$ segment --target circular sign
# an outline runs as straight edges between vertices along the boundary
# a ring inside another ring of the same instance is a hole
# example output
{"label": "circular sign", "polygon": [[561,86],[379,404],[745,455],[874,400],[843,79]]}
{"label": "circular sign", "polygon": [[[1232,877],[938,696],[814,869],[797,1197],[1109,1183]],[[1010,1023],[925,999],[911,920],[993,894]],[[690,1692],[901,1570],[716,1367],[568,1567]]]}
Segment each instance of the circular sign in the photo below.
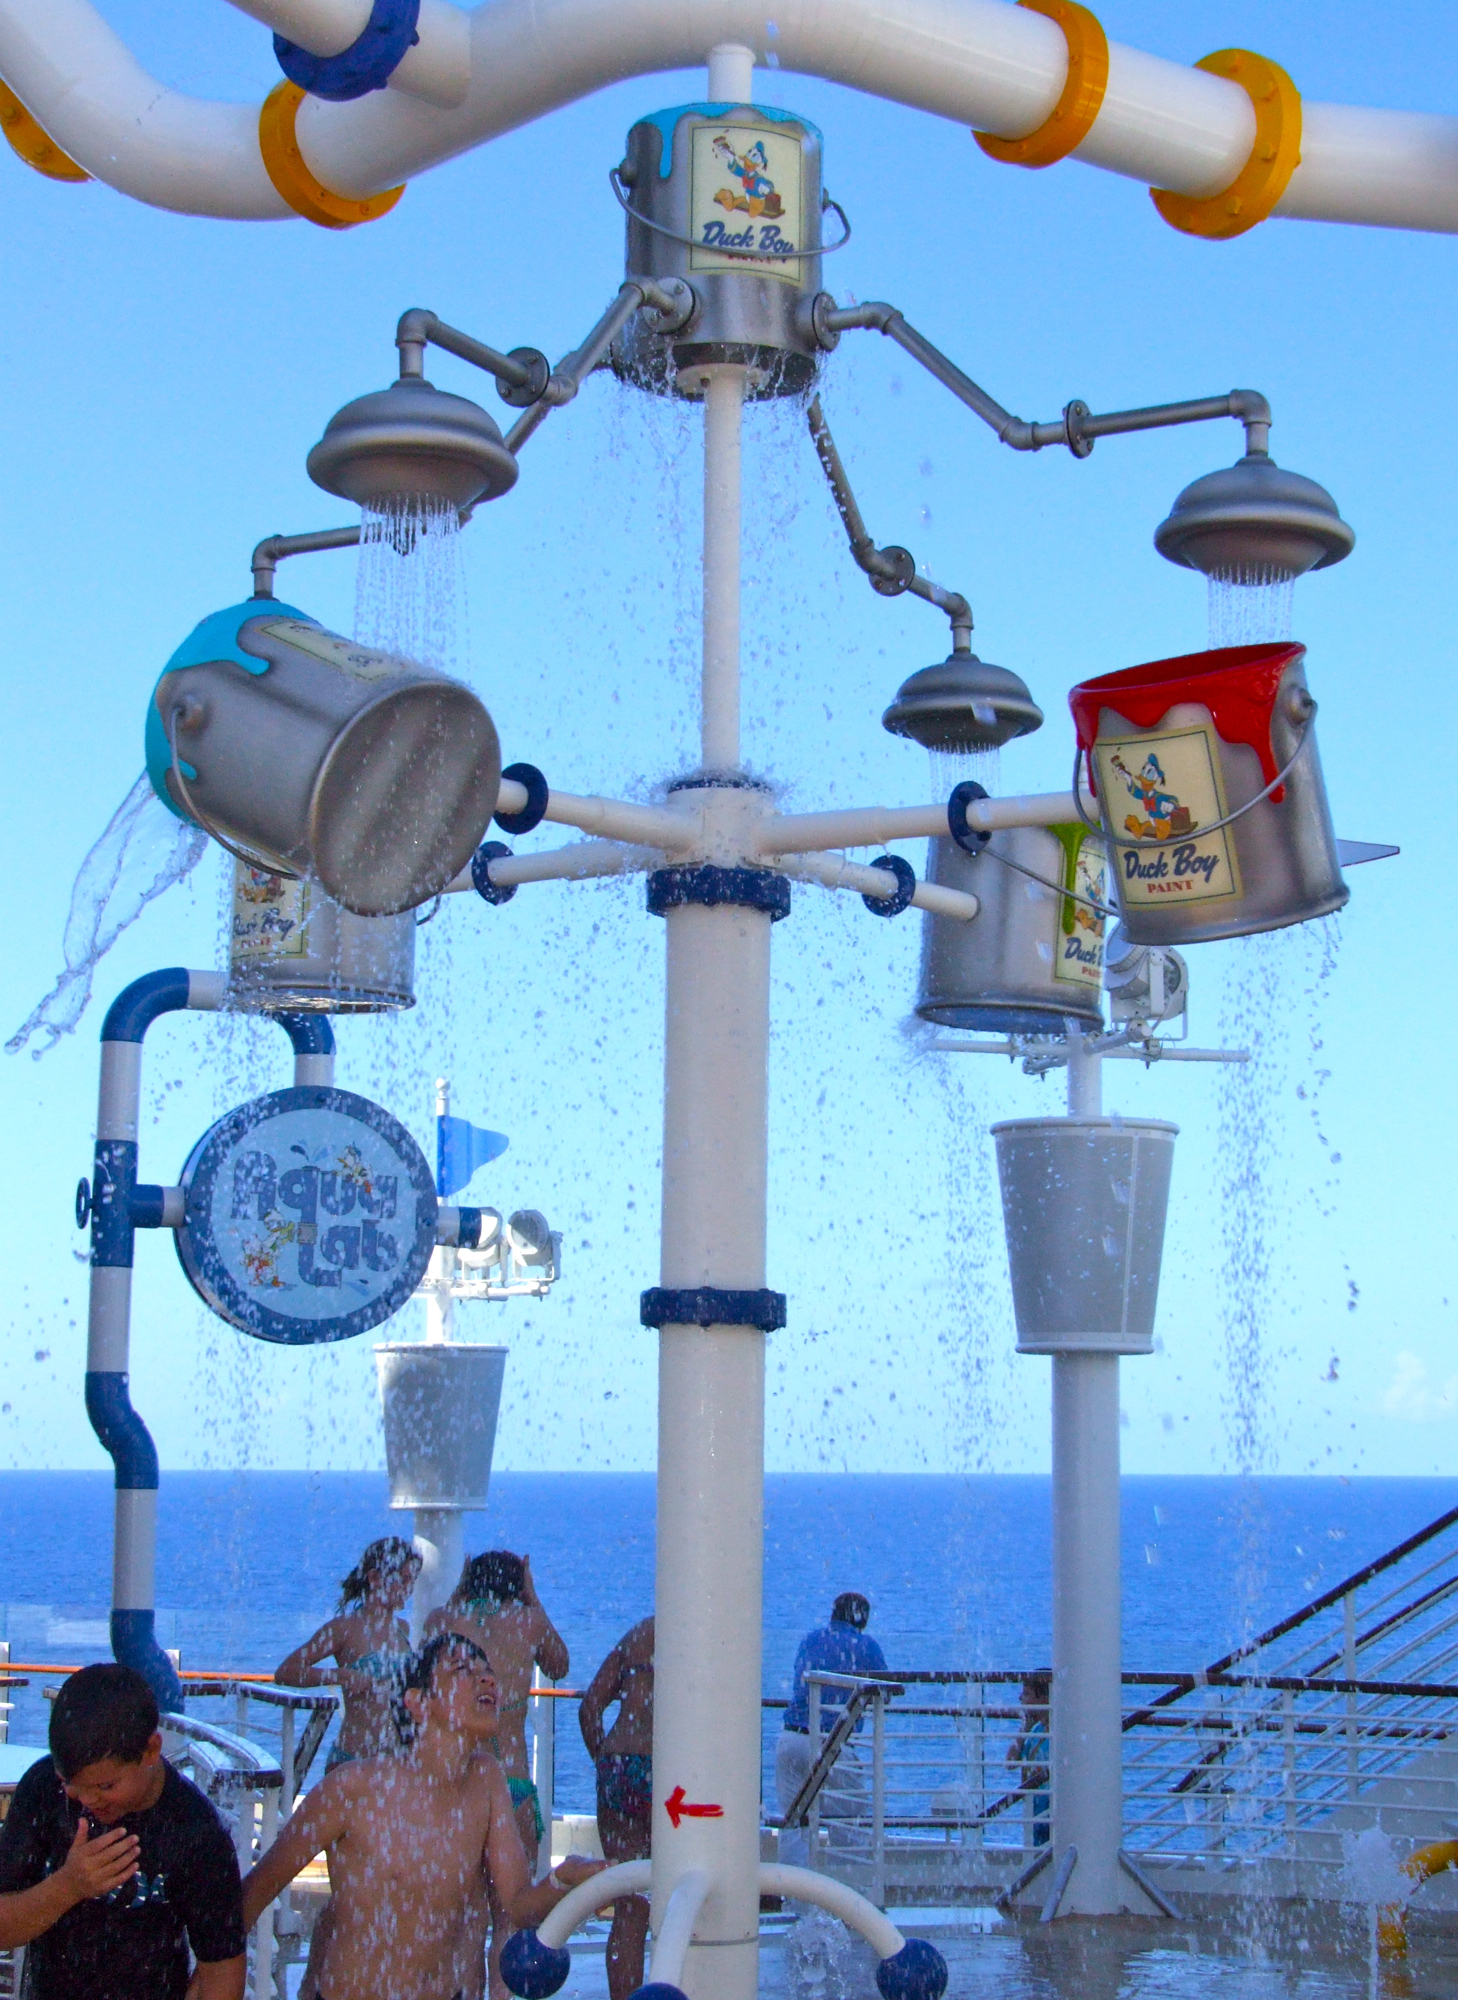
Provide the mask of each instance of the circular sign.
{"label": "circular sign", "polygon": [[413,1294],[426,1269],[436,1238],[437,1199],[427,1162],[411,1135],[389,1112],[350,1092],[319,1086],[301,1086],[264,1095],[234,1110],[212,1127],[195,1146],[184,1168],[185,1221],[175,1234],[179,1257],[193,1287],[216,1314],[255,1337],[291,1345],[333,1342],[364,1332],[390,1316]]}

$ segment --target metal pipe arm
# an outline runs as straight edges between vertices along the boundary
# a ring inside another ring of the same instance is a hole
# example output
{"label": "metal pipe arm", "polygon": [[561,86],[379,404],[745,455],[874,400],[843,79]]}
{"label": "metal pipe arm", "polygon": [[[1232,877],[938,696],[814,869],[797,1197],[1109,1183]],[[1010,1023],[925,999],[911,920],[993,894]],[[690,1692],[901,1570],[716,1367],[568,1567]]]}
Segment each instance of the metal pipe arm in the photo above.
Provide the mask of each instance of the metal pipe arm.
{"label": "metal pipe arm", "polygon": [[615,298],[578,348],[564,357],[552,371],[539,398],[510,429],[504,442],[516,454],[552,410],[575,398],[584,380],[603,360],[617,336],[635,312],[647,304],[656,312],[659,331],[670,332],[686,322],[696,304],[691,288],[683,281],[672,281],[666,286],[648,278],[634,277],[625,281]]}
{"label": "metal pipe arm", "polygon": [[967,650],[974,621],[967,598],[919,576],[911,553],[897,544],[878,549],[866,526],[817,395],[808,406],[807,420],[814,446],[845,529],[853,557],[880,595],[895,596],[909,592],[943,611],[951,622],[955,648]]}
{"label": "metal pipe arm", "polygon": [[256,545],[251,558],[255,597],[267,598],[273,597],[277,563],[286,558],[301,554],[356,546],[361,538],[361,527],[355,524],[340,528],[266,537]]}
{"label": "metal pipe arm", "polygon": [[818,314],[818,323],[831,335],[850,329],[875,329],[895,341],[993,430],[1001,442],[1015,450],[1035,451],[1049,445],[1065,445],[1078,458],[1088,457],[1098,437],[1229,417],[1245,425],[1247,452],[1266,452],[1272,418],[1268,399],[1254,390],[1234,390],[1224,395],[1102,414],[1093,414],[1081,400],[1070,401],[1057,421],[1028,422],[1011,413],[906,321],[900,310],[884,302],[869,302],[846,308],[832,307]]}
{"label": "metal pipe arm", "polygon": [[493,376],[504,399],[519,403],[536,401],[546,390],[551,370],[544,354],[533,348],[520,348],[506,354],[446,323],[429,309],[411,308],[398,321],[395,341],[400,353],[400,379],[422,378],[425,346],[433,344]]}

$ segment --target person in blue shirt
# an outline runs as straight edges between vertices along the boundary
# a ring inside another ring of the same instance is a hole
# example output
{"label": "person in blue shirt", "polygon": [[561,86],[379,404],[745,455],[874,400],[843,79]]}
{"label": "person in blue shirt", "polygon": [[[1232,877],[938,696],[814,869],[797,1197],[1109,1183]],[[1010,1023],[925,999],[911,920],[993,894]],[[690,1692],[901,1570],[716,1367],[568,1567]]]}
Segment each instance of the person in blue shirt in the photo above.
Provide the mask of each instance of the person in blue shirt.
{"label": "person in blue shirt", "polygon": [[[795,1659],[791,1695],[776,1753],[775,1777],[780,1814],[783,1819],[814,1764],[821,1743],[811,1739],[808,1674],[887,1675],[888,1669],[879,1643],[867,1633],[871,1607],[864,1595],[848,1591],[836,1597],[828,1624],[809,1633],[800,1644]],[[820,1796],[820,1817],[823,1821],[860,1819],[867,1812],[865,1778],[853,1735],[842,1750]],[[819,1703],[820,1740],[833,1731],[842,1714],[849,1691],[821,1685]],[[782,1827],[779,1845],[781,1861],[803,1865],[809,1858],[806,1829]],[[831,1847],[855,1847],[855,1834],[849,1827],[829,1829]]]}

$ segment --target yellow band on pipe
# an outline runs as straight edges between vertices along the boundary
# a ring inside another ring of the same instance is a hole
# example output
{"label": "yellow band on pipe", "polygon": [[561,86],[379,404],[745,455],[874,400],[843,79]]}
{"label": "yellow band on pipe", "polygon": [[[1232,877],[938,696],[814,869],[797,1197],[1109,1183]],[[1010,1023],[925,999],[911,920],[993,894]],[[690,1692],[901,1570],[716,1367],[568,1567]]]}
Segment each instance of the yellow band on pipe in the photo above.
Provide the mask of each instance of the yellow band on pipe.
{"label": "yellow band on pipe", "polygon": [[394,208],[404,191],[404,185],[363,198],[344,197],[328,189],[316,178],[303,158],[296,136],[296,112],[306,93],[295,83],[285,80],[275,87],[261,106],[259,121],[259,146],[263,164],[276,191],[298,214],[320,226],[340,231],[377,218]]}
{"label": "yellow band on pipe", "polygon": [[92,177],[63,151],[47,134],[10,88],[0,81],[0,128],[17,156],[33,169],[54,180],[73,183],[87,183]]}
{"label": "yellow band on pipe", "polygon": [[1054,20],[1064,33],[1068,48],[1068,67],[1064,88],[1054,109],[1041,126],[1019,139],[1006,139],[974,130],[973,136],[984,152],[1000,162],[1038,169],[1058,162],[1074,150],[1092,128],[1103,102],[1109,75],[1108,43],[1103,28],[1094,14],[1075,0],[1017,0],[1020,5]]}
{"label": "yellow band on pipe", "polygon": [[1200,200],[1166,190],[1150,189],[1152,199],[1164,219],[1181,232],[1212,240],[1226,240],[1239,236],[1266,219],[1284,192],[1300,160],[1302,111],[1300,95],[1288,74],[1278,64],[1249,50],[1225,49],[1203,58],[1196,66],[1240,84],[1250,96],[1256,115],[1256,140],[1245,166],[1228,188]]}

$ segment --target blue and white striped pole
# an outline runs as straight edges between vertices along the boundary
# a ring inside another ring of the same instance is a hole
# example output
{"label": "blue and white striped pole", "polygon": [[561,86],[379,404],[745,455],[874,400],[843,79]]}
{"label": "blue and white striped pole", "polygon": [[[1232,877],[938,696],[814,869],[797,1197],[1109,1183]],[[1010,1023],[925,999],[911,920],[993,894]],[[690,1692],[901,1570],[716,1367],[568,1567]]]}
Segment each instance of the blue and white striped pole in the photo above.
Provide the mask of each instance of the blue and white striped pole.
{"label": "blue and white striped pole", "polygon": [[[91,1265],[85,1405],[92,1427],[116,1467],[111,1638],[113,1657],[146,1677],[164,1711],[180,1711],[184,1694],[176,1670],[157,1642],[155,1628],[155,1561],[159,1468],[155,1445],[129,1394],[130,1313],[135,1230],[139,1227],[178,1227],[183,1218],[181,1190],[137,1183],[142,1041],[153,1022],[165,1013],[187,1009],[215,1011],[226,999],[225,974],[172,968],[138,978],[114,1001],[103,1022],[94,1176],[80,1219],[90,1212]],[[323,1016],[278,1016],[296,1051],[296,1082],[332,1083],[333,1034]]]}

